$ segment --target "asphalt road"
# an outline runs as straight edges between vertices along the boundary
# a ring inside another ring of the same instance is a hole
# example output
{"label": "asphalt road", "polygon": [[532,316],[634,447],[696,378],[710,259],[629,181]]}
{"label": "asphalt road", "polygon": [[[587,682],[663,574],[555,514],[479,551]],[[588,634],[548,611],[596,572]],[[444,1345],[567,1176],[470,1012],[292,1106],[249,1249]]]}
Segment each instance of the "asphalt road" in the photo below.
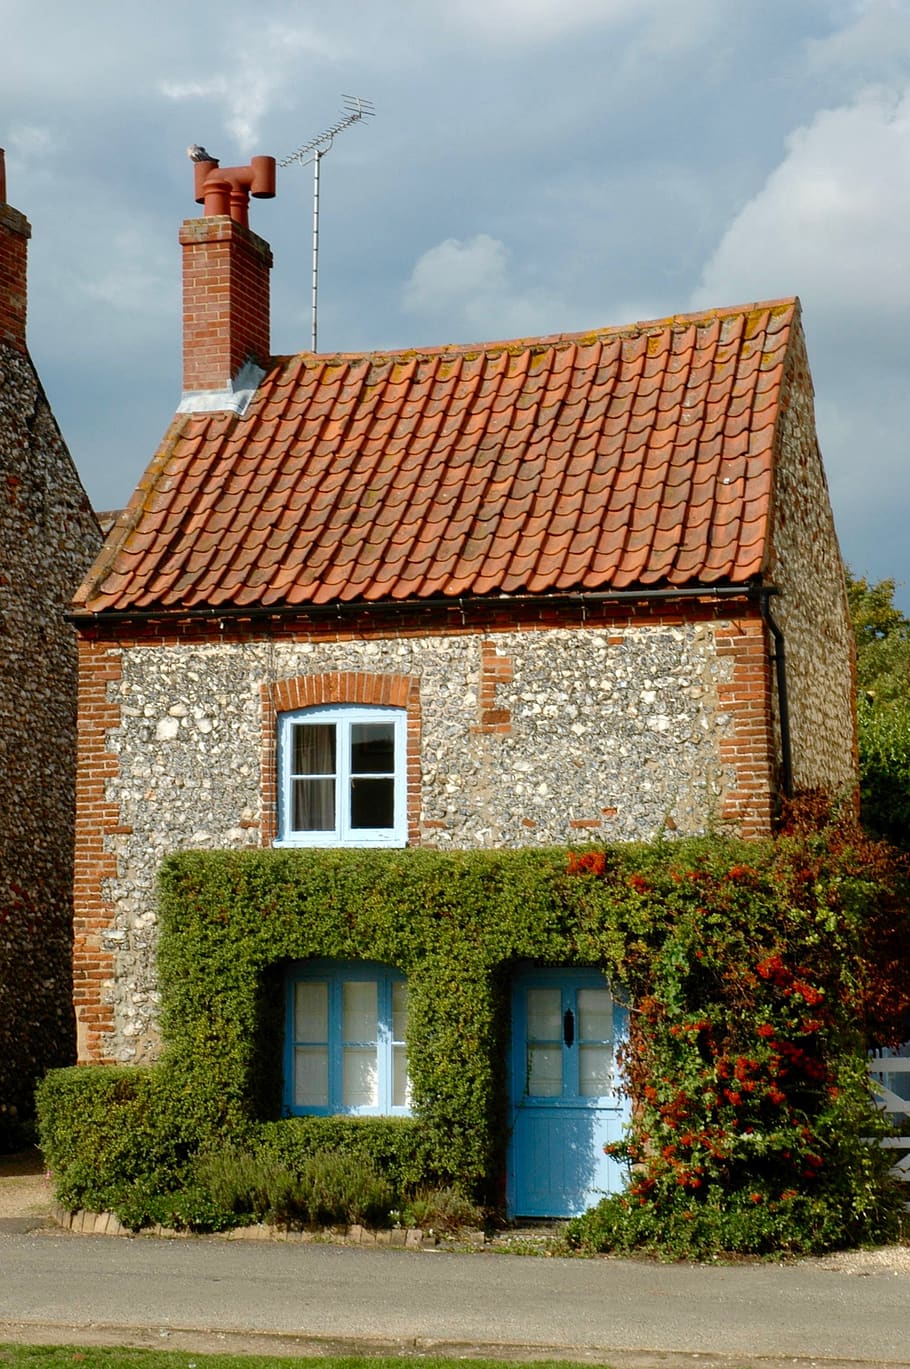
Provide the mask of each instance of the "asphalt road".
{"label": "asphalt road", "polygon": [[443,1252],[382,1250],[329,1245],[87,1237],[46,1229],[24,1234],[0,1232],[0,1342],[152,1344],[197,1350],[268,1350],[277,1354],[339,1352],[490,1354],[505,1358],[569,1358],[633,1369],[730,1366],[775,1369],[786,1364],[842,1369],[859,1365],[910,1366],[910,1273],[885,1271],[860,1276],[807,1264],[714,1267]]}

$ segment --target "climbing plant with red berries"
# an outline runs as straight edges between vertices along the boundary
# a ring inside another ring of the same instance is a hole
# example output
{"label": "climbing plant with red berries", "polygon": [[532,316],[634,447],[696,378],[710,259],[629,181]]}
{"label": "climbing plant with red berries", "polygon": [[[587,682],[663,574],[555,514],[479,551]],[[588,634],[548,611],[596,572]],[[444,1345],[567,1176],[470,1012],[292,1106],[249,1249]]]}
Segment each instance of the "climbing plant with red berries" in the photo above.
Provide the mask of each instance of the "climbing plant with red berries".
{"label": "climbing plant with red berries", "polygon": [[848,815],[832,818],[816,804],[791,813],[779,840],[746,848],[719,842],[638,850],[635,863],[592,852],[570,861],[570,873],[589,882],[591,905],[603,901],[622,911],[631,1024],[624,1056],[626,1086],[633,1101],[631,1134],[613,1151],[629,1165],[629,1187],[572,1225],[571,1239],[583,1247],[622,1249],[648,1248],[672,1255],[819,1249],[862,1241],[891,1229],[896,1208],[884,1153],[867,1139],[882,1127],[870,1100],[865,1060],[869,1043],[900,1040],[910,996],[910,968],[898,948],[910,945],[903,858],[866,838]]}

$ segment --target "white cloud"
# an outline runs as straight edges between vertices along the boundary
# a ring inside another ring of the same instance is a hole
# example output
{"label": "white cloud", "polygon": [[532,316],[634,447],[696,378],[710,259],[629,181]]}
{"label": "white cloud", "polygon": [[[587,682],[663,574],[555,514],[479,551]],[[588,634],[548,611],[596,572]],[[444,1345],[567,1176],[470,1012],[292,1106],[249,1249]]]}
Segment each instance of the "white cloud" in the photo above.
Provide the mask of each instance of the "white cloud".
{"label": "white cloud", "polygon": [[451,308],[462,309],[468,296],[475,293],[499,292],[504,288],[507,269],[508,251],[503,243],[485,234],[479,234],[466,241],[450,238],[425,252],[419,259],[405,288],[404,306],[410,313],[431,314]]}
{"label": "white cloud", "polygon": [[209,55],[213,64],[223,63],[223,69],[205,78],[180,79],[162,78],[158,83],[159,92],[172,101],[197,100],[212,102],[222,108],[225,125],[243,152],[251,152],[260,137],[262,125],[273,109],[287,106],[296,95],[301,73],[300,60],[302,56],[324,62],[336,62],[342,57],[346,46],[308,26],[294,25],[275,20],[242,34],[232,29],[234,42],[224,42],[220,52]]}
{"label": "white cloud", "polygon": [[910,86],[899,101],[871,91],[848,107],[824,111],[788,140],[786,157],[727,229],[703,273],[692,302],[696,305],[797,293],[813,299],[814,307],[847,320],[856,311],[902,313],[910,302],[906,225],[910,214]]}
{"label": "white cloud", "polygon": [[156,225],[130,223],[108,234],[103,257],[96,258],[93,271],[82,279],[82,291],[88,299],[102,303],[126,318],[133,332],[157,329],[161,320],[171,321],[179,292],[170,252],[165,251]]}
{"label": "white cloud", "polygon": [[33,125],[14,125],[6,134],[6,149],[9,155],[25,165],[46,162],[56,151],[54,137],[48,129]]}
{"label": "white cloud", "polygon": [[660,0],[449,0],[449,16],[462,24],[496,38],[519,45],[536,43],[589,26],[598,26],[626,18]]}
{"label": "white cloud", "polygon": [[[559,314],[558,306],[550,292],[531,285],[524,287],[513,278],[509,252],[504,242],[482,233],[465,240],[447,239],[423,253],[416,263],[403,291],[402,306],[405,311],[447,331],[447,340],[473,340],[484,337],[502,338],[546,330],[550,319]],[[452,328],[461,334],[453,337]]]}
{"label": "white cloud", "polygon": [[910,366],[906,318],[910,303],[906,224],[910,218],[910,85],[898,99],[882,90],[869,90],[844,107],[824,110],[788,139],[785,158],[725,231],[692,297],[692,306],[717,305],[794,294],[802,299],[817,401],[818,429],[845,553],[857,568],[879,578],[887,574],[906,577],[906,454],[904,438],[907,376]]}
{"label": "white cloud", "polygon": [[814,78],[828,78],[837,83],[842,95],[855,93],[859,86],[905,80],[910,56],[910,13],[904,0],[858,0],[855,16],[849,22],[834,28],[822,38],[810,40],[807,51],[809,73]]}

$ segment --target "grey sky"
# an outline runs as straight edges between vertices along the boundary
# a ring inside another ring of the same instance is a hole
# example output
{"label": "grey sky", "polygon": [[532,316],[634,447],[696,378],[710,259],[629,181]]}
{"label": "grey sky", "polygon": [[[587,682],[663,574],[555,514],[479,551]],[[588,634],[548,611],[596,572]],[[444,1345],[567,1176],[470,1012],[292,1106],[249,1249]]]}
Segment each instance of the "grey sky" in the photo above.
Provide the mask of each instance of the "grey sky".
{"label": "grey sky", "polygon": [[[178,223],[196,214],[186,145],[198,141],[229,165],[261,152],[281,158],[337,119],[343,92],[372,99],[377,117],[344,133],[322,165],[320,351],[492,339],[625,323],[701,307],[800,294],[816,391],[818,424],[843,551],[856,570],[903,581],[899,600],[910,609],[905,403],[910,365],[908,234],[910,203],[910,0],[378,0],[239,3],[235,0],[0,0],[5,62],[0,95],[0,145],[7,149],[9,199],[31,219],[29,343],[90,497],[99,509],[122,505],[145,468],[180,398]],[[280,174],[277,199],[252,205],[251,223],[274,247],[273,350],[290,353],[309,346],[311,170],[294,165]]]}

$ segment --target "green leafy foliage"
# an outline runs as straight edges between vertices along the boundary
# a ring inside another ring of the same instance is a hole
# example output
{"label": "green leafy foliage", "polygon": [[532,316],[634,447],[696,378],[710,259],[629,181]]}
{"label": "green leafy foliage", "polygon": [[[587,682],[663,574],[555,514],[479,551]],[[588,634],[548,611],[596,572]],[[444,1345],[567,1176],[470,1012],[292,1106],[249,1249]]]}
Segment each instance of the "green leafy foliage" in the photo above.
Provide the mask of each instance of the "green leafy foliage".
{"label": "green leafy foliage", "polygon": [[861,694],[871,693],[879,704],[907,703],[910,698],[910,620],[894,605],[895,581],[889,578],[872,585],[863,577],[854,576],[847,568],[846,575],[848,601],[856,644],[857,687]]}
{"label": "green leafy foliage", "polygon": [[[169,857],[161,875],[159,964],[166,1049],[152,1070],[83,1069],[50,1075],[39,1092],[41,1136],[61,1200],[74,1207],[112,1208],[135,1224],[166,1220],[213,1230],[270,1210],[301,1220],[303,1176],[338,1159],[343,1205],[352,1201],[351,1175],[359,1169],[384,1181],[382,1205],[413,1211],[430,1193],[451,1191],[443,1206],[498,1204],[507,1138],[506,1077],[510,980],[516,968],[530,964],[598,966],[631,1001],[632,1030],[624,1066],[636,1107],[622,1154],[631,1164],[630,1187],[577,1232],[578,1245],[653,1246],[675,1230],[673,1249],[818,1249],[879,1236],[888,1231],[894,1202],[877,1147],[865,1143],[877,1124],[864,1082],[867,1033],[892,1040],[910,996],[900,950],[908,938],[906,870],[843,814],[831,819],[811,805],[776,842],[689,841],[578,852],[287,851],[195,852]],[[282,1118],[280,1074],[284,966],[307,957],[376,960],[401,969],[409,982],[408,1048],[415,1116],[410,1119]]]}
{"label": "green leafy foliage", "polygon": [[847,570],[847,591],[856,644],[858,757],[860,770],[861,813],[864,822],[872,831],[905,848],[910,847],[910,621],[894,604],[895,581],[888,579],[870,585],[865,578],[854,576]]}
{"label": "green leafy foliage", "polygon": [[889,932],[876,898],[891,899],[894,942],[907,945],[906,878],[902,865],[880,850],[877,877],[872,844],[845,814],[820,831],[807,815],[791,816],[790,832],[770,848],[749,847],[745,860],[720,847],[678,852],[674,859],[641,861],[635,873],[609,866],[598,877],[618,902],[626,885],[635,890],[635,941],[627,965],[634,1008],[626,1067],[629,1089],[637,1101],[631,1134],[611,1151],[630,1166],[630,1186],[570,1225],[569,1242],[582,1249],[647,1250],[671,1257],[701,1257],[723,1250],[743,1253],[808,1252],[896,1233],[899,1207],[885,1152],[862,1138],[883,1134],[882,1120],[871,1111],[865,1057],[868,1028],[898,1033],[901,1005],[908,1002],[907,968],[878,960],[875,931]]}

